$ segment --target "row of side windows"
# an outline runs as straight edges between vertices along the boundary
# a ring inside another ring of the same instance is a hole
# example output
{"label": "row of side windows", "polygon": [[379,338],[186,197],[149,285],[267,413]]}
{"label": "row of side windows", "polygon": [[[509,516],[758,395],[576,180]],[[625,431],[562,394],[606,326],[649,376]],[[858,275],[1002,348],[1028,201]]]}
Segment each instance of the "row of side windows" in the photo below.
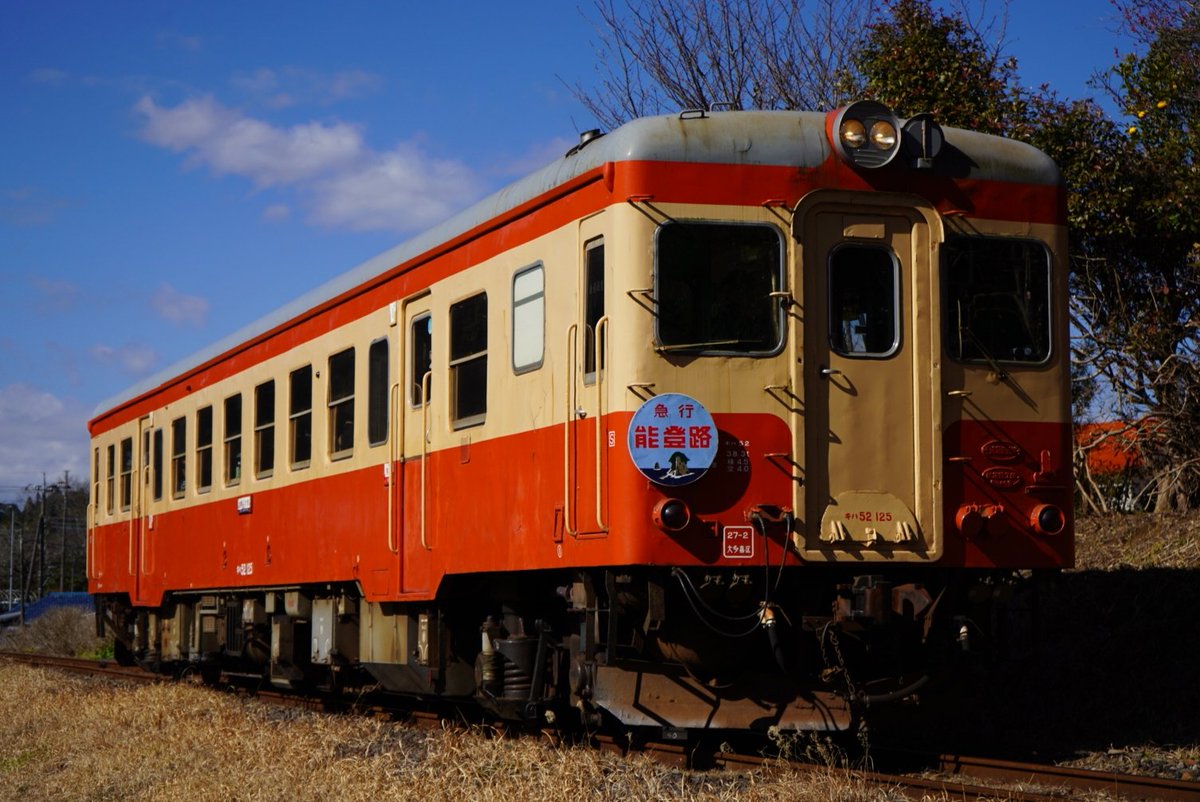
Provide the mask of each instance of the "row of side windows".
{"label": "row of side windows", "polygon": [[[148,471],[151,499],[160,502],[168,491],[174,500],[186,497],[191,479],[196,493],[208,493],[218,479],[226,488],[239,485],[247,469],[255,480],[273,477],[277,465],[276,406],[277,382],[286,394],[286,457],[288,470],[300,471],[310,466],[313,452],[313,365],[306,365],[289,372],[285,383],[272,378],[257,384],[244,400],[242,392],[222,400],[219,420],[212,404],[201,408],[192,416],[175,417],[168,426],[170,444],[162,427],[144,433],[142,464]],[[461,428],[482,423],[487,411],[488,359],[488,294],[478,293],[449,306],[449,379],[452,426]],[[542,262],[517,270],[512,283],[512,369],[518,374],[536,370],[543,365],[545,348],[545,272]],[[340,460],[353,455],[357,405],[355,392],[356,350],[352,347],[329,356],[327,364],[327,426],[329,459]],[[108,514],[132,509],[134,470],[134,438],[125,438],[106,447],[103,463],[99,447],[94,452],[94,475],[106,477],[93,485],[98,509],[102,489]],[[367,357],[366,431],[369,446],[385,444],[389,436],[390,365],[388,340],[379,338],[368,346]],[[410,404],[416,409],[432,399],[432,314],[426,313],[412,320],[410,333],[412,377]],[[588,324],[601,315],[603,284],[603,244],[591,243],[588,252]],[[188,452],[188,426],[195,426],[193,452]]]}
{"label": "row of side windows", "polygon": [[[219,432],[212,404],[201,408],[192,416],[178,416],[168,424],[170,444],[167,452],[163,427],[145,432],[142,447],[142,469],[148,469],[149,491],[153,501],[161,501],[167,488],[174,499],[185,497],[191,479],[198,494],[211,491],[218,462],[215,449],[220,448],[220,481],[228,488],[241,483],[246,449],[243,442],[244,411],[243,393],[237,393],[222,400]],[[329,459],[340,460],[353,455],[356,414],[355,378],[356,352],[353,346],[328,357],[327,431]],[[287,457],[290,470],[302,470],[311,464],[313,421],[313,366],[308,364],[289,373],[287,381]],[[93,452],[94,475],[106,477],[94,483],[97,508],[102,487],[106,498],[103,507],[109,514],[132,509],[134,468],[134,439],[127,437],[106,447],[102,463],[100,447]],[[276,379],[271,379],[257,385],[250,394],[251,429],[250,466],[255,480],[271,477],[276,469]],[[386,338],[372,342],[368,349],[367,433],[369,446],[382,445],[388,438],[389,355]],[[192,454],[188,452],[188,426],[196,427]],[[189,476],[189,455],[195,460]]]}

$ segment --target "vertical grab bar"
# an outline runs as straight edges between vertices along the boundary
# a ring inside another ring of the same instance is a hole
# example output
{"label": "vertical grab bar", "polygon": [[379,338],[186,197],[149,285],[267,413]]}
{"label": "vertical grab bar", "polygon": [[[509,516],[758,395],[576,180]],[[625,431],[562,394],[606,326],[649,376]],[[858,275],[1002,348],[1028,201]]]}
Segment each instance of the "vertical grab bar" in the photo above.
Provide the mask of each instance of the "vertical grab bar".
{"label": "vertical grab bar", "polygon": [[596,519],[598,528],[602,531],[608,530],[604,520],[602,506],[603,488],[602,475],[603,403],[603,375],[608,366],[607,353],[601,350],[606,343],[605,333],[610,319],[606,314],[597,321],[594,332],[594,345],[593,352],[596,356],[596,377],[595,381],[596,399],[596,413],[595,475],[596,493]]}
{"label": "vertical grab bar", "polygon": [[572,421],[575,414],[573,399],[574,399],[577,348],[576,339],[579,324],[573,323],[567,328],[565,356],[567,368],[566,373],[568,382],[565,393],[564,442],[564,531],[573,538],[578,532],[572,527],[571,508],[571,488],[570,484],[571,450],[570,442]]}
{"label": "vertical grab bar", "polygon": [[421,481],[420,494],[421,492],[420,514],[421,526],[420,537],[422,546],[427,550],[432,550],[426,539],[427,528],[426,523],[427,472],[429,433],[428,423],[429,393],[432,371],[427,371],[422,377],[421,383],[422,403],[422,425],[421,440],[422,444]]}
{"label": "vertical grab bar", "polygon": [[146,495],[145,490],[152,480],[152,468],[150,464],[145,464],[142,470],[142,480],[141,485],[137,490],[138,497],[136,510],[139,521],[138,530],[140,541],[140,569],[144,575],[152,572],[154,567],[153,560],[148,563],[147,554],[148,550],[145,523],[146,511],[144,507]]}
{"label": "vertical grab bar", "polygon": [[387,500],[387,537],[388,549],[393,553],[397,552],[393,529],[394,507],[393,499],[396,494],[397,479],[396,454],[399,429],[397,411],[399,407],[397,400],[401,382],[395,381],[389,389],[389,432],[390,438],[387,471],[388,480],[386,484]]}

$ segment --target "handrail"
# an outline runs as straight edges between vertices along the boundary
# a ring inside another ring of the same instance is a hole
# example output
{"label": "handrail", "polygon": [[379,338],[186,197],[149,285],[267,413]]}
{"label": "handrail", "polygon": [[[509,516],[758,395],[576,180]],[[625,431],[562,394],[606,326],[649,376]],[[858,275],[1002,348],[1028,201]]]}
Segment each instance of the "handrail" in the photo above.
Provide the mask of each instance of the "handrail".
{"label": "handrail", "polygon": [[396,453],[399,427],[397,420],[397,396],[401,385],[399,379],[389,387],[389,444],[387,470],[388,480],[385,486],[387,497],[387,537],[388,549],[393,553],[398,553],[393,530],[395,488],[397,484]]}
{"label": "handrail", "polygon": [[152,469],[147,459],[147,464],[142,467],[142,481],[140,486],[137,490],[137,502],[136,507],[138,523],[137,531],[140,540],[139,559],[140,570],[144,574],[149,574],[153,569],[153,562],[147,568],[147,554],[148,550],[145,525],[146,511],[144,507],[145,489],[152,479]]}
{"label": "handrail", "polygon": [[605,314],[595,323],[593,352],[596,356],[596,377],[595,381],[596,403],[595,483],[596,489],[596,518],[598,530],[607,531],[603,513],[602,451],[603,429],[602,421],[603,413],[603,377],[606,367],[611,368],[608,364],[607,353],[601,351],[607,343],[605,336],[610,318]]}
{"label": "handrail", "polygon": [[575,412],[573,399],[574,395],[577,348],[576,339],[579,327],[577,323],[572,323],[567,328],[565,353],[567,369],[565,373],[568,382],[565,394],[564,438],[564,531],[574,538],[578,532],[572,527],[571,508],[571,500],[572,496],[570,479],[571,473],[571,427]]}
{"label": "handrail", "polygon": [[429,433],[428,423],[429,393],[432,371],[430,370],[423,375],[421,384],[422,416],[422,430],[421,434],[422,450],[421,473],[421,490],[420,519],[421,523],[420,538],[422,546],[427,550],[432,550],[426,539],[427,528],[426,522],[427,472]]}

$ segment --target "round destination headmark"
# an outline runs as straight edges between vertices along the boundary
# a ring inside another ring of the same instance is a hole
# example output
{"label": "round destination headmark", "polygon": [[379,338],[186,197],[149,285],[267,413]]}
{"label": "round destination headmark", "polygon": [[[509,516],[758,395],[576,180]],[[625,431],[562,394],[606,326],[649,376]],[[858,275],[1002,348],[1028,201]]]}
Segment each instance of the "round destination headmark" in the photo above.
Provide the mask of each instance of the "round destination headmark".
{"label": "round destination headmark", "polygon": [[682,486],[697,481],[715,462],[719,441],[718,432],[712,417],[701,403],[686,394],[666,393],[649,399],[638,408],[629,424],[627,442],[629,454],[638,470],[651,481],[663,486]]}

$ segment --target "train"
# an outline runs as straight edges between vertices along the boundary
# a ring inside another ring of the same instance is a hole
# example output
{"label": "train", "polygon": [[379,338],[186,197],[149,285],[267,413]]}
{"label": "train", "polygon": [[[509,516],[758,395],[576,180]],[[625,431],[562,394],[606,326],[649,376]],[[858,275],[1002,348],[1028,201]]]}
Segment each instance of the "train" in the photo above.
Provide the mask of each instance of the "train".
{"label": "train", "polygon": [[293,688],[374,688],[403,699],[468,703],[515,723],[614,727],[684,739],[697,732],[848,731],[873,707],[903,699],[995,642],[1024,581],[1074,564],[1065,188],[1052,160],[1027,143],[943,125],[926,113],[903,120],[881,102],[862,99],[830,112],[689,110],[584,133],[564,156],[101,406],[90,421],[92,476],[86,568],[100,631],[113,637],[118,658],[156,671]]}

